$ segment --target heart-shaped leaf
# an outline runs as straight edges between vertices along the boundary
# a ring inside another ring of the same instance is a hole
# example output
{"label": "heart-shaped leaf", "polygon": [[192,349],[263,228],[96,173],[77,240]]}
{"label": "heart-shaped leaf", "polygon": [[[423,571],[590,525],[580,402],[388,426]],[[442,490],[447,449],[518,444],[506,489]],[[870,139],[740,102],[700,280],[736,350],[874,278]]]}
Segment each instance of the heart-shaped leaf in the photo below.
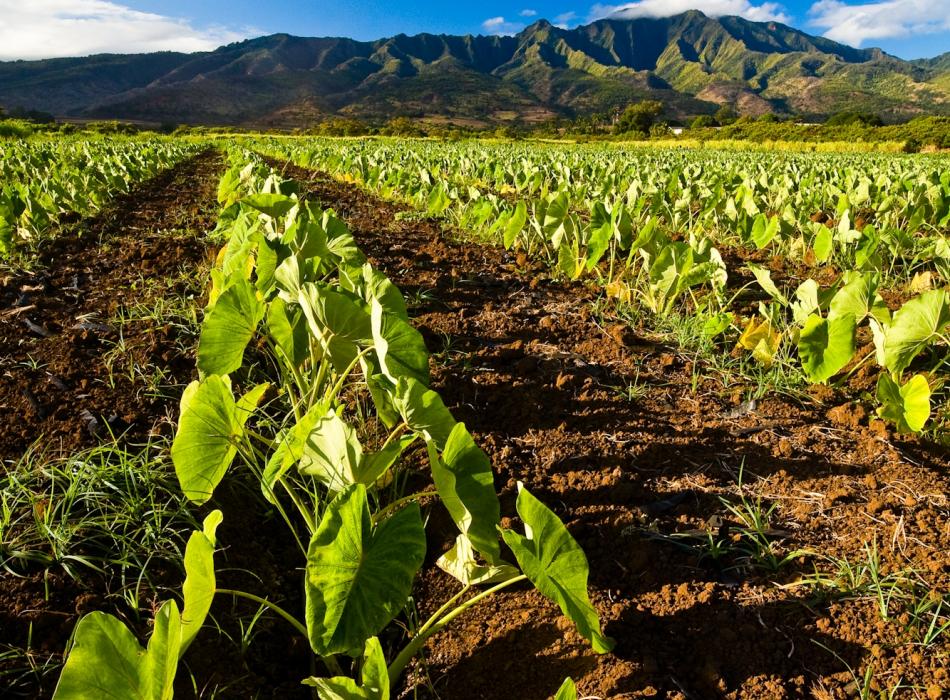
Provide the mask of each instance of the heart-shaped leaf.
{"label": "heart-shaped leaf", "polygon": [[322,655],[341,653],[356,655],[362,650],[367,639],[381,631],[406,604],[413,580],[424,559],[426,546],[425,534],[418,505],[413,503],[374,527],[370,514],[365,487],[356,483],[340,492],[328,506],[309,546],[306,569],[306,620],[311,646],[316,653]]}
{"label": "heart-shaped leaf", "polygon": [[564,614],[574,622],[580,634],[590,641],[595,652],[607,653],[614,647],[614,641],[602,635],[598,613],[589,600],[587,589],[589,570],[588,563],[583,551],[557,516],[533,496],[519,483],[517,510],[525,525],[525,536],[510,530],[502,530],[503,538],[513,552],[523,572],[541,593],[558,604]]}

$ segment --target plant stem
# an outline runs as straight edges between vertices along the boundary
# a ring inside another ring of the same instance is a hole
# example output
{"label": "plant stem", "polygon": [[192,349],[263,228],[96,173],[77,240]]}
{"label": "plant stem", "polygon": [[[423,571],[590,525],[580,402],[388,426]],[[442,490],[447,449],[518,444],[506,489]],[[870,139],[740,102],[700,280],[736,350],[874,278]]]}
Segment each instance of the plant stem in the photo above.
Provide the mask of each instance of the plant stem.
{"label": "plant stem", "polygon": [[438,495],[436,491],[427,491],[417,492],[407,496],[402,497],[390,503],[377,513],[373,515],[373,522],[378,523],[401,506],[414,500],[426,497],[433,497]]}
{"label": "plant stem", "polygon": [[[527,580],[527,576],[522,574],[497,585],[477,595],[456,608],[435,622],[431,619],[422,627],[420,631],[400,653],[388,668],[388,672],[391,683],[395,683],[409,662],[421,649],[427,639],[442,630],[458,616],[477,603],[511,585]],[[442,609],[437,612],[441,613]]]}
{"label": "plant stem", "polygon": [[307,630],[297,619],[278,605],[256,595],[242,591],[230,589],[217,588],[216,593],[245,598],[268,608],[290,623],[302,636],[309,638]]}

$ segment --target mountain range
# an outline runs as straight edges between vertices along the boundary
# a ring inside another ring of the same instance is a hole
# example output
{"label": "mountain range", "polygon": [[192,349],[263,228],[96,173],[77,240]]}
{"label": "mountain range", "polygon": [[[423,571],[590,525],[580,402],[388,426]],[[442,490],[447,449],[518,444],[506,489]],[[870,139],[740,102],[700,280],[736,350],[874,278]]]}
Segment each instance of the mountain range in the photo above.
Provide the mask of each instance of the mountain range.
{"label": "mountain range", "polygon": [[541,19],[514,36],[401,35],[370,42],[341,38],[303,38],[280,33],[236,43],[203,54],[161,53],[0,62],[0,106],[38,110],[63,117],[220,125],[299,127],[336,115],[379,121],[401,116],[479,126],[519,119],[528,122],[617,110],[630,103],[649,98],[663,101],[667,118],[681,119],[712,112],[727,103],[743,114],[773,113],[822,116],[846,109],[869,110],[892,120],[922,114],[950,114],[950,53],[927,60],[905,61],[876,49],[857,49],[774,22],[758,23],[735,17],[709,17],[695,10],[667,18],[605,19],[572,29],[561,29]]}

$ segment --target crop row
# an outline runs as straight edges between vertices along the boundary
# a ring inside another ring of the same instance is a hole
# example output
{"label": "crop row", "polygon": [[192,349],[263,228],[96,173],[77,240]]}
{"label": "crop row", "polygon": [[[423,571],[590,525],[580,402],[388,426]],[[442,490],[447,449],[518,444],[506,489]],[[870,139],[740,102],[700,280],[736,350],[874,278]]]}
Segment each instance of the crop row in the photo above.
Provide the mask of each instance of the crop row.
{"label": "crop row", "polygon": [[[328,676],[302,679],[323,698],[389,698],[391,687],[428,639],[474,605],[505,588],[526,581],[560,606],[598,653],[611,649],[587,592],[588,565],[583,552],[556,515],[522,487],[516,505],[525,532],[503,527],[489,459],[429,385],[429,356],[421,336],[409,322],[404,299],[396,287],[367,261],[343,222],[299,195],[299,187],[236,150],[218,191],[223,208],[216,231],[223,243],[214,268],[197,351],[199,378],[185,389],[172,457],[183,493],[195,504],[207,503],[223,480],[236,468],[255,482],[299,549],[306,603],[302,611],[287,611],[267,600],[268,593],[220,588],[215,574],[214,553],[221,511],[213,510],[187,544],[181,609],[175,600],[166,601],[157,612],[151,637],[144,648],[119,619],[95,611],[79,620],[55,698],[94,698],[105,688],[112,697],[171,698],[178,662],[199,632],[216,595],[245,597],[269,608],[306,639]],[[459,591],[394,650],[380,635],[406,607],[427,550],[423,506],[445,509],[459,530],[454,545],[437,563],[460,583]],[[412,452],[427,456],[428,474],[409,469],[406,457]],[[558,697],[571,698],[574,686],[568,679]],[[367,414],[352,407],[364,404],[374,407]]]}
{"label": "crop row", "polygon": [[[855,156],[788,156],[779,161],[762,153],[626,152],[612,148],[565,148],[325,140],[261,140],[249,144],[265,153],[324,170],[390,198],[406,201],[429,215],[446,217],[458,227],[543,259],[567,279],[592,278],[619,304],[639,306],[654,315],[688,314],[703,321],[703,333],[709,341],[732,345],[766,367],[788,361],[812,383],[842,381],[871,359],[881,367],[876,392],[880,415],[902,431],[917,432],[927,426],[945,381],[950,330],[950,298],[943,287],[950,278],[950,173],[941,159]],[[751,313],[735,303],[746,292],[729,283],[745,271],[766,296]],[[767,267],[748,261],[730,270],[723,254],[727,250],[742,262],[773,255],[783,260],[776,281]]]}
{"label": "crop row", "polygon": [[0,257],[6,256],[15,248],[47,232],[63,215],[73,213],[84,216],[95,213],[111,198],[129,192],[132,186],[195,154],[198,146],[170,140],[58,140],[14,141],[0,143]]}

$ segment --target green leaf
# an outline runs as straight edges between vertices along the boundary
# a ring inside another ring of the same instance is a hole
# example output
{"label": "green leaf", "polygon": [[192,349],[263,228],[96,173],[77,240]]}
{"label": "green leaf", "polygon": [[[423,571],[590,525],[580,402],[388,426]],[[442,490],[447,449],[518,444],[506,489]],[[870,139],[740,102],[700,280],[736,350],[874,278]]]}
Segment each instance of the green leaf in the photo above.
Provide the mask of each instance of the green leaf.
{"label": "green leaf", "polygon": [[788,306],[789,302],[787,298],[777,287],[771,278],[770,270],[750,263],[745,266],[752,272],[759,284],[769,295],[783,306]]}
{"label": "green leaf", "polygon": [[901,433],[918,433],[924,428],[931,415],[931,391],[925,375],[917,374],[901,387],[886,373],[882,373],[877,384],[877,396],[882,405],[878,409],[878,415],[894,424]]}
{"label": "green leaf", "polygon": [[404,320],[408,320],[409,316],[404,298],[398,288],[382,273],[367,263],[360,268],[363,279],[362,292],[361,296],[368,305],[374,299],[378,301],[386,313],[396,316]]}
{"label": "green leaf", "polygon": [[588,563],[583,551],[557,516],[533,496],[519,483],[517,510],[525,525],[525,537],[511,530],[502,530],[503,539],[514,553],[523,572],[541,593],[558,604],[564,614],[574,622],[580,634],[590,641],[595,652],[607,653],[614,647],[614,641],[602,635],[598,613],[590,602],[587,591]]}
{"label": "green leaf", "polygon": [[216,543],[216,531],[223,518],[221,510],[214,510],[205,518],[202,531],[196,531],[192,533],[187,544],[184,560],[186,575],[183,587],[183,596],[184,602],[181,614],[181,632],[180,655],[184,654],[201,628],[210,609],[216,590],[216,581],[213,557]]}
{"label": "green leaf", "polygon": [[506,249],[510,249],[514,243],[518,235],[522,232],[527,221],[527,207],[525,202],[522,201],[517,204],[515,209],[512,213],[505,227],[503,238],[504,245]]}
{"label": "green leaf", "polygon": [[850,279],[835,294],[830,303],[828,317],[829,319],[841,317],[850,314],[854,316],[856,324],[860,324],[868,314],[882,306],[883,302],[877,294],[878,282],[874,275],[868,273],[864,274],[850,274]]}
{"label": "green leaf", "polygon": [[298,367],[309,357],[309,347],[310,337],[306,318],[299,307],[289,305],[278,297],[268,305],[267,318],[267,328],[270,335],[280,352],[291,366]]}
{"label": "green leaf", "polygon": [[500,520],[500,506],[494,486],[493,475],[489,459],[477,445],[463,423],[457,423],[452,430],[440,456],[433,441],[427,444],[433,479],[442,501],[461,533],[467,535],[473,545],[490,564],[495,564],[501,559],[497,530]]}
{"label": "green leaf", "polygon": [[319,700],[390,700],[390,685],[386,661],[378,638],[372,636],[366,643],[363,654],[363,661],[361,671],[361,681],[359,685],[353,680],[347,677],[321,678],[311,678],[304,680],[303,684],[317,688]]}
{"label": "green leaf", "polygon": [[173,696],[173,684],[179,658],[181,626],[177,607],[173,601],[167,601],[156,615],[154,628],[147,649],[143,649],[122,622],[108,614],[97,612],[90,613],[81,619],[74,633],[74,641],[54,694],[54,700],[170,700]]}
{"label": "green leaf", "polygon": [[456,424],[454,417],[446,407],[438,393],[425,387],[421,382],[411,378],[401,378],[396,386],[395,405],[410,430],[420,434],[427,440],[434,441],[439,450],[444,449],[445,443]]}
{"label": "green leaf", "polygon": [[367,343],[372,336],[370,318],[356,296],[332,290],[324,285],[309,283],[300,290],[299,302],[306,316],[312,332],[316,337],[325,354],[329,356],[335,370],[342,373],[348,368],[358,355],[360,344]]}
{"label": "green leaf", "polygon": [[426,546],[425,534],[418,505],[413,504],[401,510],[374,528],[364,486],[357,484],[342,491],[328,506],[309,546],[306,569],[306,620],[311,646],[321,656],[339,653],[358,655],[368,638],[380,632],[405,605],[415,576],[424,559]]}
{"label": "green leaf", "polygon": [[[753,227],[752,240],[760,250],[767,246],[780,230],[780,221],[777,215],[773,215],[765,224],[765,215],[763,214],[761,219],[756,218],[756,226]],[[761,220],[763,225],[759,225]]]}
{"label": "green leaf", "polygon": [[280,218],[288,214],[292,208],[300,203],[297,199],[278,194],[261,193],[258,193],[241,198],[240,204],[248,206],[266,215],[276,219]]}
{"label": "green leaf", "polygon": [[885,367],[896,375],[902,373],[911,363],[918,354],[945,332],[950,322],[950,305],[946,291],[937,289],[927,292],[907,302],[896,312],[890,325],[886,327],[884,349]]}
{"label": "green leaf", "polygon": [[312,475],[325,484],[331,492],[337,492],[358,481],[358,476],[363,455],[362,449],[354,429],[345,422],[332,410],[328,410],[315,423],[305,441],[302,455],[299,461],[298,468],[301,473]]}
{"label": "green leaf", "polygon": [[578,697],[575,682],[569,677],[564,680],[553,700],[577,700]]}
{"label": "green leaf", "polygon": [[113,616],[100,612],[93,612],[84,616],[79,622],[74,632],[74,640],[53,696],[55,700],[123,700],[146,698],[141,687],[145,651],[124,624]]}
{"label": "green leaf", "polygon": [[198,369],[205,374],[228,374],[242,367],[244,352],[265,312],[265,305],[258,299],[255,287],[245,279],[240,279],[222,293],[206,316],[202,325],[198,348]]}
{"label": "green leaf", "polygon": [[311,407],[295,424],[292,428],[281,435],[277,442],[276,448],[269,459],[261,478],[261,484],[262,492],[269,502],[276,503],[273,491],[278,481],[285,475],[287,471],[299,462],[303,456],[307,445],[307,440],[317,423],[321,420],[328,410],[328,405],[323,401]]}
{"label": "green leaf", "polygon": [[816,260],[821,263],[827,262],[830,257],[833,250],[833,233],[828,227],[823,224],[819,227],[819,231],[813,242],[813,249],[815,253]]}
{"label": "green leaf", "polygon": [[415,442],[418,436],[414,435],[405,435],[397,439],[393,440],[379,451],[365,455],[360,465],[357,477],[358,482],[370,487],[388,471],[396,462],[410,445]]}
{"label": "green leaf", "polygon": [[382,305],[375,298],[371,304],[372,338],[382,373],[396,385],[400,378],[416,380],[427,386],[429,382],[429,354],[421,334],[405,320],[386,313]]}
{"label": "green leaf", "polygon": [[806,321],[800,333],[798,347],[803,367],[810,382],[823,384],[845,367],[854,355],[855,319],[851,314],[835,318],[825,319],[813,313]]}
{"label": "green leaf", "polygon": [[463,534],[459,534],[456,539],[455,545],[438,559],[436,563],[439,568],[454,577],[464,585],[492,584],[499,583],[513,578],[519,574],[518,570],[513,566],[504,562],[493,565],[480,564],[475,556],[475,551],[469,538]]}
{"label": "green leaf", "polygon": [[207,501],[231,464],[237,452],[234,443],[243,437],[243,423],[239,418],[232,394],[230,381],[227,376],[210,375],[199,382],[192,382],[185,390],[181,399],[181,414],[177,433],[172,446],[171,454],[181,488],[188,499],[199,504]]}

